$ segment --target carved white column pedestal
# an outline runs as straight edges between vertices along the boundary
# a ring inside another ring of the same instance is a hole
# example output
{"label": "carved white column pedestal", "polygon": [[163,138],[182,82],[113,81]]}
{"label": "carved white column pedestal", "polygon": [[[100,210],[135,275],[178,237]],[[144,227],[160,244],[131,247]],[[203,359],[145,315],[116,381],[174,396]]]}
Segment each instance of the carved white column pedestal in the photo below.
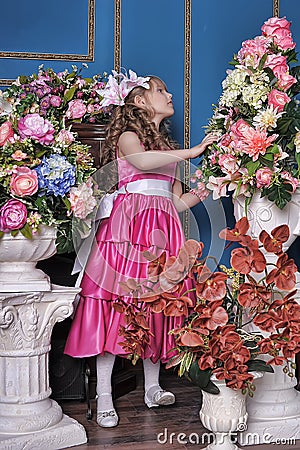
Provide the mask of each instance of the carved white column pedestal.
{"label": "carved white column pedestal", "polygon": [[82,444],[88,441],[83,425],[63,414],[61,407],[54,401],[49,398],[51,391],[49,386],[48,363],[51,335],[54,324],[67,318],[73,311],[72,303],[79,289],[52,285],[50,291],[36,292],[0,293],[0,449],[5,450],[19,450],[27,448],[31,450],[50,450],[61,449]]}
{"label": "carved white column pedestal", "polygon": [[[264,377],[257,380],[254,398],[247,398],[248,430],[240,436],[240,443],[244,445],[263,444],[268,444],[272,442],[283,442],[282,439],[300,439],[300,393],[293,388],[297,384],[296,377],[290,378],[284,373],[281,366],[274,367],[275,374],[265,373]],[[248,214],[251,236],[257,239],[261,231],[265,230],[270,234],[275,227],[284,224],[290,225],[290,238],[283,246],[283,250],[287,251],[296,238],[300,235],[300,191],[297,190],[292,199],[281,211],[266,198],[260,198],[260,192],[256,193],[248,207]],[[242,196],[234,202],[234,212],[236,221],[245,215],[244,200]],[[278,258],[273,255],[265,254],[268,263],[275,263]],[[297,301],[300,301],[299,279],[297,279],[298,291],[296,295]]]}
{"label": "carved white column pedestal", "polygon": [[247,407],[248,417],[247,430],[239,436],[239,441],[241,445],[247,445],[279,443],[295,443],[294,441],[300,439],[300,393],[293,388],[296,384],[296,379],[288,377],[283,371],[281,367],[274,367],[275,373],[265,373],[262,379],[257,380],[256,385],[256,390],[253,398],[247,398]]}

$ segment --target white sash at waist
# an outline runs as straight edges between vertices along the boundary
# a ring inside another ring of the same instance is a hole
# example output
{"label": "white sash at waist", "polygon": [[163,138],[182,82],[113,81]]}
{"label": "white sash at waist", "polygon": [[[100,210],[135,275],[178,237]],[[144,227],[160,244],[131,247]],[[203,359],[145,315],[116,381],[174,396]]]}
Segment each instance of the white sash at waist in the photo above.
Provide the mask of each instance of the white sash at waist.
{"label": "white sash at waist", "polygon": [[[152,195],[165,197],[171,199],[172,197],[172,183],[165,180],[153,179],[143,179],[127,183],[118,190],[111,194],[106,194],[101,198],[95,218],[95,222],[99,222],[102,219],[110,217],[113,207],[114,202],[119,194],[134,193],[145,195]],[[87,238],[82,241],[80,247],[77,251],[77,255],[72,272],[74,274],[82,271],[77,281],[76,285],[79,285],[82,277],[84,268],[86,264],[88,257],[97,228],[97,223],[93,231]]]}
{"label": "white sash at waist", "polygon": [[130,182],[125,185],[120,189],[111,194],[106,194],[101,198],[98,209],[96,215],[96,221],[106,218],[110,217],[114,202],[119,194],[134,193],[145,195],[149,195],[160,196],[166,197],[170,199],[172,198],[172,184],[166,180],[152,179],[143,179]]}

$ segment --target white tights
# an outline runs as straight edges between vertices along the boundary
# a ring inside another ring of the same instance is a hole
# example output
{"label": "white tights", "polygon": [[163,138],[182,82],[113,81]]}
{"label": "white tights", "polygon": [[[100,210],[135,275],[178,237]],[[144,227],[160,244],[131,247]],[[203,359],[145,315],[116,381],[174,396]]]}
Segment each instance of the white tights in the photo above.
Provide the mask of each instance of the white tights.
{"label": "white tights", "polygon": [[[107,411],[113,409],[112,394],[111,380],[112,372],[115,360],[115,355],[106,352],[104,356],[98,355],[96,359],[97,379],[97,388],[96,388],[98,397],[97,402],[97,411]],[[150,388],[154,386],[159,386],[159,382],[160,360],[156,364],[152,363],[150,359],[145,359],[147,360],[143,360],[144,376],[144,380],[145,392],[147,392]]]}

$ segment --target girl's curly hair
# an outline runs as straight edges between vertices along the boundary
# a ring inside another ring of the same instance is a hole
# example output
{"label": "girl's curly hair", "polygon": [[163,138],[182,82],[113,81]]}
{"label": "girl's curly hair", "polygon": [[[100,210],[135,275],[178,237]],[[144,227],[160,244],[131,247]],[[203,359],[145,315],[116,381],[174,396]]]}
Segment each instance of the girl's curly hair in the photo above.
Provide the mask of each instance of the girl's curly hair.
{"label": "girl's curly hair", "polygon": [[[102,166],[108,164],[116,158],[116,151],[119,138],[124,131],[131,131],[135,132],[146,150],[151,150],[158,149],[162,150],[178,148],[177,143],[171,139],[167,121],[162,121],[159,131],[155,126],[151,119],[154,115],[153,109],[149,106],[142,109],[136,106],[134,102],[135,95],[139,95],[147,97],[148,90],[143,87],[138,86],[129,93],[125,100],[125,105],[121,106],[116,106],[113,112],[112,117],[107,129],[105,141],[102,148],[101,163]],[[166,88],[165,84],[157,77],[151,76],[149,81],[150,87],[150,91],[154,89],[156,83]]]}

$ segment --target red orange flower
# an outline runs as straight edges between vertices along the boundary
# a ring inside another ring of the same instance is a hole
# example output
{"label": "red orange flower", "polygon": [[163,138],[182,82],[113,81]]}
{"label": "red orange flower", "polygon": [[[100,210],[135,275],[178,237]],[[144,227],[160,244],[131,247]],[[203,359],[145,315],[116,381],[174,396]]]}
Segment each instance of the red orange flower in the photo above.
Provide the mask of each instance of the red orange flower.
{"label": "red orange flower", "polygon": [[198,281],[196,285],[196,292],[198,297],[210,301],[214,301],[218,300],[223,299],[226,293],[226,286],[225,282],[227,279],[227,274],[220,272],[211,273],[207,266],[201,266],[198,271]]}
{"label": "red orange flower", "polygon": [[260,233],[259,238],[263,245],[266,251],[273,253],[278,254],[282,253],[282,244],[288,240],[290,234],[288,225],[281,225],[273,229],[271,233],[272,237],[264,230]]}
{"label": "red orange flower", "polygon": [[291,290],[295,287],[296,281],[296,277],[295,275],[298,269],[293,259],[289,259],[287,254],[282,254],[278,259],[276,264],[277,268],[272,270],[268,275],[266,279],[267,284],[275,283],[275,284],[278,289],[286,291]]}
{"label": "red orange flower", "polygon": [[252,271],[258,273],[263,272],[266,267],[266,260],[263,254],[260,250],[253,250],[250,248],[237,248],[232,250],[231,255],[231,264],[233,268],[242,274],[248,274]]}
{"label": "red orange flower", "polygon": [[240,287],[238,297],[238,301],[241,306],[251,308],[255,308],[261,305],[262,307],[270,301],[272,293],[263,286],[261,286],[255,283],[243,283]]}

